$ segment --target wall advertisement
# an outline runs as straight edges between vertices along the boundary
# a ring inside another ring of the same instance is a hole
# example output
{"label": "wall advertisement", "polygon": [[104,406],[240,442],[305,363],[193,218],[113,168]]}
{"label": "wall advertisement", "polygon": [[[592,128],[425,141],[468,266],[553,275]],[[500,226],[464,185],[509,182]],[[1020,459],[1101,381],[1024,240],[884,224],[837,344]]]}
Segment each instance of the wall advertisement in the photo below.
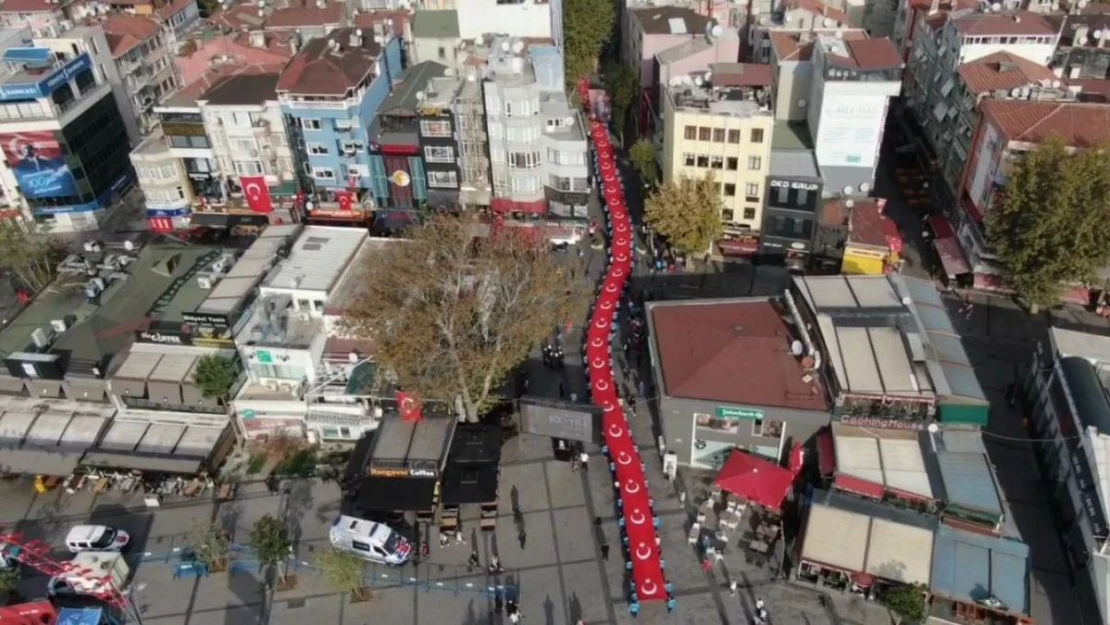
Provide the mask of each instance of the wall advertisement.
{"label": "wall advertisement", "polygon": [[850,96],[833,95],[826,92],[819,122],[816,152],[818,163],[823,167],[833,166],[874,168],[883,132],[887,101],[886,96]]}
{"label": "wall advertisement", "polygon": [[78,196],[76,182],[69,167],[65,162],[63,151],[53,131],[33,131],[0,135],[0,145],[24,196],[32,199],[67,197]]}

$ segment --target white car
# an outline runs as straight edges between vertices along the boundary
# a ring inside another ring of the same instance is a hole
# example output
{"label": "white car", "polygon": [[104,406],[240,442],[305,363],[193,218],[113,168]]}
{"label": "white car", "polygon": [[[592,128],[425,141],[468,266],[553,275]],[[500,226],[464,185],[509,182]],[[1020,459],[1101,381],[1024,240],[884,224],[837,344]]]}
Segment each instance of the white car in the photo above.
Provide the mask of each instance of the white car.
{"label": "white car", "polygon": [[78,553],[91,551],[110,552],[116,552],[123,551],[130,543],[131,538],[127,532],[102,525],[77,525],[70,530],[65,539],[66,546],[71,553]]}
{"label": "white car", "polygon": [[340,514],[334,522],[329,533],[330,543],[337,549],[349,552],[369,561],[391,565],[402,565],[408,560],[412,552],[412,544],[386,525]]}

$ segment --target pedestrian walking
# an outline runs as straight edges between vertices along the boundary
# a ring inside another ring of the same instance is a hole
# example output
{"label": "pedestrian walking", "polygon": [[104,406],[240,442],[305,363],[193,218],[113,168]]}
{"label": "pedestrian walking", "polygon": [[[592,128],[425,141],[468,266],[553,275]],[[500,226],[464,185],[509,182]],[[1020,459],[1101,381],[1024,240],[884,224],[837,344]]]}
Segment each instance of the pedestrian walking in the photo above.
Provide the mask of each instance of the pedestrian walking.
{"label": "pedestrian walking", "polygon": [[735,579],[731,579],[729,583],[729,590],[731,596],[736,596],[738,585],[737,581]]}
{"label": "pedestrian walking", "polygon": [[526,532],[523,526],[520,529],[518,537],[520,548],[524,549],[526,545]]}
{"label": "pedestrian walking", "polygon": [[764,610],[764,600],[761,598],[757,598],[755,603],[756,611],[759,612],[763,612]]}
{"label": "pedestrian walking", "polygon": [[558,391],[559,389],[559,395],[561,399],[565,399],[565,386],[563,382],[561,382],[560,381]]}
{"label": "pedestrian walking", "polygon": [[468,571],[472,570],[480,564],[478,554],[476,549],[472,549],[468,562]]}
{"label": "pedestrian walking", "polygon": [[579,461],[584,472],[588,468],[588,464],[589,456],[584,450],[579,455]]}
{"label": "pedestrian walking", "polygon": [[601,546],[601,553],[603,561],[607,561],[608,559],[610,546],[607,542],[603,542]]}

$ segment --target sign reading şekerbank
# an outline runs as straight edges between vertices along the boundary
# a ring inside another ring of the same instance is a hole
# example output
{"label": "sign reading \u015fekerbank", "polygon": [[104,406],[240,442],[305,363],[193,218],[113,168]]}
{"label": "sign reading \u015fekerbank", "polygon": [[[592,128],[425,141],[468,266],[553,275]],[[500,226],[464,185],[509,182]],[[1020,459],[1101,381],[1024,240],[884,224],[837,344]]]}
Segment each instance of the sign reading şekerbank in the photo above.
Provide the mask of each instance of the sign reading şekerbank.
{"label": "sign reading \u015fekerbank", "polygon": [[82,54],[38,81],[0,83],[0,101],[12,101],[33,99],[47,97],[81,73],[91,70],[91,60],[87,54]]}

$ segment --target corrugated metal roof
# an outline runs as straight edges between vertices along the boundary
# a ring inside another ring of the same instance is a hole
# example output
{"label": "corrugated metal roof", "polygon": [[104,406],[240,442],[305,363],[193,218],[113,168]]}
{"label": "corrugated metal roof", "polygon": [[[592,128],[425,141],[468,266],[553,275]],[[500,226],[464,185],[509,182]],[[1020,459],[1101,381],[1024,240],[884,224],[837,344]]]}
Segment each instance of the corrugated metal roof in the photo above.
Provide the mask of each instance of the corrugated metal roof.
{"label": "corrugated metal roof", "polygon": [[936,357],[940,361],[970,366],[970,362],[962,343],[958,337],[945,334],[935,333],[928,334],[929,342],[933,345]]}
{"label": "corrugated metal roof", "polygon": [[1110,405],[1095,367],[1087,359],[1079,357],[1067,357],[1059,360],[1059,367],[1067,386],[1068,393],[1075,406],[1078,418],[1083,426],[1093,426],[1101,433],[1110,433]]}
{"label": "corrugated metal roof", "polygon": [[952,453],[970,453],[986,455],[987,451],[983,441],[981,431],[977,429],[964,429],[946,428],[939,434],[937,442],[938,449]]}
{"label": "corrugated metal roof", "polygon": [[925,331],[929,333],[942,333],[952,335],[957,334],[951,322],[946,309],[933,306],[918,306],[917,312]]}
{"label": "corrugated metal roof", "polygon": [[969,399],[982,402],[988,401],[973,369],[967,366],[942,363],[941,368],[950,390],[949,396]]}
{"label": "corrugated metal roof", "polygon": [[959,600],[976,603],[992,596],[1003,602],[1010,612],[1028,614],[1029,548],[1023,543],[1009,539],[972,533],[941,525],[936,533],[931,580],[931,589],[933,593]]}
{"label": "corrugated metal roof", "polygon": [[963,453],[952,451],[940,451],[935,455],[945,490],[947,502],[952,505],[1001,517],[1003,512],[994,478],[985,454],[979,453]]}
{"label": "corrugated metal roof", "polygon": [[944,309],[944,305],[939,293],[932,281],[927,281],[903,276],[902,279],[903,284],[909,295],[918,306],[932,306]]}
{"label": "corrugated metal roof", "polygon": [[890,580],[913,584],[928,584],[933,555],[934,533],[928,529],[877,518],[872,520],[865,572]]}

